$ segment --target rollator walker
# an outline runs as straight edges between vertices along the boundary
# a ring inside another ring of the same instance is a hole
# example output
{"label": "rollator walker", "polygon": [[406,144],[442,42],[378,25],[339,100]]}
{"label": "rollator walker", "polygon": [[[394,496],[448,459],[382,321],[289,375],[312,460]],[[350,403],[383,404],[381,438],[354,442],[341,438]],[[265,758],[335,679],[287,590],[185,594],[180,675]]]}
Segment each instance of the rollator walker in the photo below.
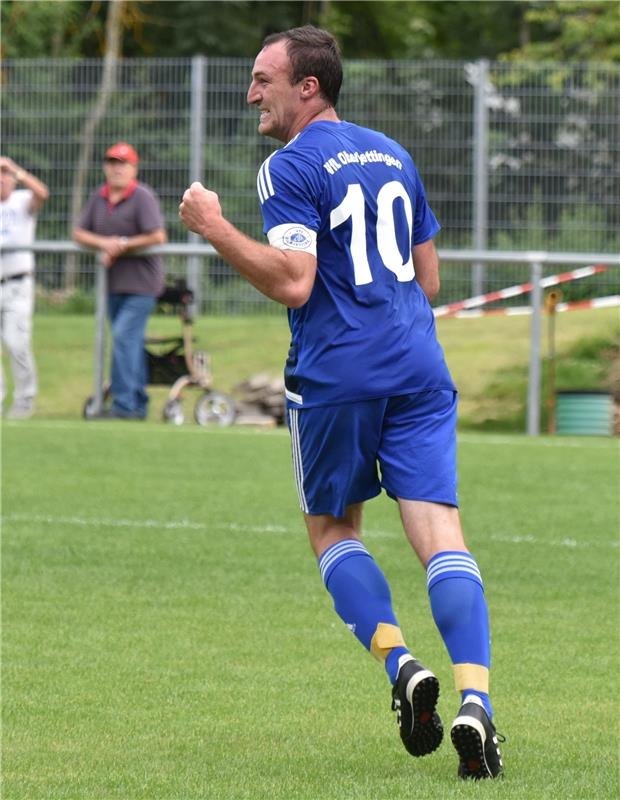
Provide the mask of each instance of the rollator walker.
{"label": "rollator walker", "polygon": [[[196,401],[193,414],[196,422],[203,426],[211,425],[228,426],[234,423],[236,415],[236,406],[232,397],[214,389],[210,355],[205,350],[194,350],[193,323],[189,309],[193,299],[193,294],[184,281],[177,281],[175,285],[167,287],[157,301],[159,306],[171,306],[179,315],[182,325],[182,335],[170,337],[146,337],[145,342],[145,355],[149,385],[171,385],[162,413],[163,421],[180,426],[186,421],[183,406],[183,394],[187,388],[196,388],[202,391]],[[83,416],[87,419],[97,419],[95,399],[91,396],[85,402]],[[111,399],[110,386],[107,382],[103,388],[103,398],[104,404]]]}

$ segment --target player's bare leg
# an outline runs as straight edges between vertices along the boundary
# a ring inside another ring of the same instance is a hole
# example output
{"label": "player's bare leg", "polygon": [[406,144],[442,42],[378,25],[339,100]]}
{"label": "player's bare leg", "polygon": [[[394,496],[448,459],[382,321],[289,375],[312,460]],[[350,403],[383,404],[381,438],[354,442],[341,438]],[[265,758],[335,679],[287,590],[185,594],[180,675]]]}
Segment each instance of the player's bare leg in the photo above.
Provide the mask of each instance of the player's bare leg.
{"label": "player's bare leg", "polygon": [[467,551],[463,535],[458,508],[447,505],[422,501],[407,500],[399,498],[398,503],[404,530],[411,545],[425,568],[431,558],[439,552],[448,551]]}
{"label": "player's bare leg", "polygon": [[336,518],[329,514],[319,515],[303,514],[309,536],[310,544],[317,558],[320,558],[324,551],[334,544],[345,539],[353,539],[361,541],[361,527],[363,507],[363,503],[348,505],[343,518]]}

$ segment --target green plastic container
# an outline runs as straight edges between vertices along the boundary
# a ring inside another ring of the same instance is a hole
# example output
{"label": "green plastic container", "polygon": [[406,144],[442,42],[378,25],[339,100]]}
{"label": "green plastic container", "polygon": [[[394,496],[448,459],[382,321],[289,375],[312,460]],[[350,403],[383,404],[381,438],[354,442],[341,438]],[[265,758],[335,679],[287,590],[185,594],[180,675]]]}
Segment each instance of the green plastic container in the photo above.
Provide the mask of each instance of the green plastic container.
{"label": "green plastic container", "polygon": [[589,435],[608,436],[612,434],[613,407],[611,394],[604,391],[577,390],[573,391],[559,391],[556,395],[556,430],[557,434],[578,435]]}

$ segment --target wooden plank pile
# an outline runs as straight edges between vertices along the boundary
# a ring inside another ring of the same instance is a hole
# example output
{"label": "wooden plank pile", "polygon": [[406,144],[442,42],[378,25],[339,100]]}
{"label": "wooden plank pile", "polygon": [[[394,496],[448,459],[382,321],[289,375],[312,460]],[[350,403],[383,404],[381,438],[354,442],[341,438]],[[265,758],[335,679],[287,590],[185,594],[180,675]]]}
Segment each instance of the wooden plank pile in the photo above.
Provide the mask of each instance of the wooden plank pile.
{"label": "wooden plank pile", "polygon": [[238,411],[235,424],[248,425],[254,425],[262,427],[273,427],[284,424],[285,416],[284,378],[275,378],[266,373],[258,373],[251,376],[246,380],[234,387],[233,391]]}

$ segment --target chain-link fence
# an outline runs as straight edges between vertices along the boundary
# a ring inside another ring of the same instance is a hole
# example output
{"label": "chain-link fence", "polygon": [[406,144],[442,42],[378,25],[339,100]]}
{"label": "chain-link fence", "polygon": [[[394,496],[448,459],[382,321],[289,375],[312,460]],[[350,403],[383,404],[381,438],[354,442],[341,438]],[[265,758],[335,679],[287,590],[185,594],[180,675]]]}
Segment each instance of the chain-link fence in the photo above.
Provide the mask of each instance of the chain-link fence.
{"label": "chain-link fence", "polygon": [[[531,64],[441,61],[347,61],[339,111],[342,118],[382,130],[399,141],[412,153],[425,182],[430,202],[444,229],[436,241],[440,248],[567,251],[620,253],[620,65]],[[120,139],[131,141],[141,154],[140,178],[157,190],[165,213],[171,243],[189,239],[176,214],[180,197],[191,180],[199,179],[219,193],[225,214],[250,236],[262,237],[255,178],[259,164],[279,144],[257,135],[257,113],[244,103],[252,64],[248,59],[210,59],[202,56],[191,59],[127,59],[105,67],[104,61],[59,59],[7,60],[2,63],[2,151],[42,178],[53,192],[39,218],[38,239],[69,239],[73,219],[87,196],[101,180],[101,158],[108,144]],[[268,310],[274,307],[216,258],[189,262],[183,255],[167,258],[168,274],[182,276],[193,270],[203,310],[216,314]],[[37,268],[41,306],[58,295],[79,305],[91,296],[94,270],[93,256],[38,255]],[[471,265],[464,262],[443,265],[440,304],[529,280],[526,265]],[[568,300],[619,293],[618,270],[611,269],[564,289]]]}

